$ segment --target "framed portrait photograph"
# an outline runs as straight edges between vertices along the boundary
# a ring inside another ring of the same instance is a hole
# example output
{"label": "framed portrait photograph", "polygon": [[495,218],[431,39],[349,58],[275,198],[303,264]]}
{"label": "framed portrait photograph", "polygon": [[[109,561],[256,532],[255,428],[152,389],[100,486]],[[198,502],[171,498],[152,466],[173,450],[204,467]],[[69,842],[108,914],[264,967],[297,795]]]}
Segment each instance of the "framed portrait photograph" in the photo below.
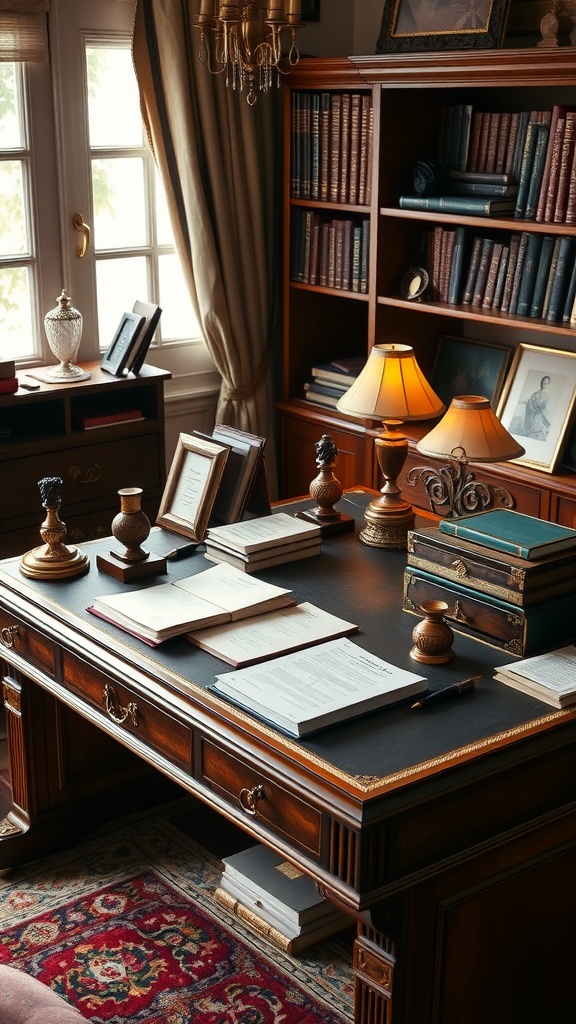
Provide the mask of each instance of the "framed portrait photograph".
{"label": "framed portrait photograph", "polygon": [[395,51],[415,51],[484,48],[499,48],[503,42],[511,0],[385,0],[379,37],[376,46],[376,53]]}
{"label": "framed portrait photograph", "polygon": [[495,409],[501,393],[506,373],[511,361],[513,349],[507,346],[481,342],[449,336],[442,336],[439,341],[430,384],[448,408],[453,398],[465,395],[476,395],[488,398]]}
{"label": "framed portrait photograph", "polygon": [[525,449],[525,455],[513,461],[553,474],[559,459],[563,445],[572,423],[576,393],[576,353],[520,344],[515,353],[510,372],[499,403],[497,414],[503,425]]}
{"label": "framed portrait photograph", "polygon": [[126,367],[135,340],[145,321],[145,317],[133,312],[125,312],[122,317],[113,339],[101,362],[101,370],[116,376],[121,375]]}
{"label": "framed portrait photograph", "polygon": [[178,442],[159,508],[156,524],[168,530],[182,535],[196,542],[201,542],[204,538],[227,458],[229,449],[199,437],[181,433]]}

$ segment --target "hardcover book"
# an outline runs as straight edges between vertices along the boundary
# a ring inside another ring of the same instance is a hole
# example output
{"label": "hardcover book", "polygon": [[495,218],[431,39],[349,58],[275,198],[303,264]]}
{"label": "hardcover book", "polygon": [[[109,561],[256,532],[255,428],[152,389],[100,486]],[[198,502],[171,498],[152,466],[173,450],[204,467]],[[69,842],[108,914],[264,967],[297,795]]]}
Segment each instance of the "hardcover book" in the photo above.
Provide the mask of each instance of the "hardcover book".
{"label": "hardcover book", "polygon": [[572,642],[576,634],[576,594],[574,590],[563,595],[527,606],[519,606],[412,566],[407,566],[404,577],[404,610],[420,616],[423,601],[438,600],[448,603],[449,610],[444,617],[453,630],[515,655],[526,657],[543,651],[552,646]]}
{"label": "hardcover book", "polygon": [[493,216],[509,214],[513,214],[516,205],[513,198],[495,198],[480,196],[411,196],[402,195],[399,200],[399,205],[401,209],[462,214],[467,214],[475,216]]}
{"label": "hardcover book", "polygon": [[524,559],[536,560],[561,551],[576,551],[576,530],[507,509],[496,509],[454,519],[443,519],[438,526],[442,533],[474,542],[498,551],[507,552]]}
{"label": "hardcover book", "polygon": [[567,707],[576,703],[576,646],[567,646],[551,652],[495,668],[495,679],[557,708]]}
{"label": "hardcover book", "polygon": [[[303,651],[288,654],[256,666],[219,674],[210,689],[290,736],[300,737],[417,695],[428,688],[423,677],[384,661],[346,639],[342,638],[328,641]],[[283,686],[277,685],[280,677]]]}
{"label": "hardcover book", "polygon": [[481,545],[445,534],[437,526],[410,531],[408,535],[408,565],[418,568],[464,586],[480,591],[519,606],[527,606],[576,590],[575,565],[575,552],[568,551],[548,556],[537,561],[521,559],[514,555],[493,550]]}
{"label": "hardcover book", "polygon": [[240,523],[210,528],[207,533],[207,539],[212,546],[219,545],[242,555],[250,555],[256,552],[264,552],[273,553],[274,548],[293,544],[297,546],[312,539],[318,539],[321,535],[320,526],[308,523],[282,512],[267,516],[260,517]]}

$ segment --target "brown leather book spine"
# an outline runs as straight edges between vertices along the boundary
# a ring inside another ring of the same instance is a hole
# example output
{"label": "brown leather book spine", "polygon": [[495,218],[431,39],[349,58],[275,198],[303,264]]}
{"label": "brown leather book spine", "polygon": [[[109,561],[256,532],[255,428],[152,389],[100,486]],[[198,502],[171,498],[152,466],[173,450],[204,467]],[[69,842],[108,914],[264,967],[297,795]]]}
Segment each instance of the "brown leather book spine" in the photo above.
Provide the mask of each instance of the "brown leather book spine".
{"label": "brown leather book spine", "polygon": [[362,94],[361,99],[360,145],[359,146],[359,165],[358,194],[357,203],[364,206],[367,202],[368,150],[369,148],[369,137],[371,126],[371,96],[368,94]]}
{"label": "brown leather book spine", "polygon": [[330,165],[330,123],[331,101],[330,93],[324,91],[321,95],[320,104],[319,126],[320,130],[320,167],[319,196],[321,201],[328,201],[329,197]]}
{"label": "brown leather book spine", "polygon": [[350,136],[349,181],[348,198],[348,202],[352,204],[357,204],[358,200],[359,169],[360,147],[361,111],[361,95],[358,93],[353,93],[351,97]]}
{"label": "brown leather book spine", "polygon": [[570,170],[572,166],[574,149],[576,138],[576,111],[570,111],[566,113],[564,133],[560,157],[556,200],[553,219],[554,223],[565,223],[566,216],[568,195],[570,184]]}
{"label": "brown leather book spine", "polygon": [[339,203],[347,203],[349,199],[350,144],[351,118],[351,97],[349,93],[343,93],[341,99],[341,128],[340,151],[340,170],[338,194]]}
{"label": "brown leather book spine", "polygon": [[341,94],[335,92],[332,97],[330,124],[330,182],[329,197],[332,202],[339,202],[340,151],[341,137]]}
{"label": "brown leather book spine", "polygon": [[559,117],[556,126],[552,147],[551,158],[547,183],[547,188],[544,209],[544,213],[541,219],[545,222],[553,222],[556,201],[561,155],[565,125],[565,117]]}

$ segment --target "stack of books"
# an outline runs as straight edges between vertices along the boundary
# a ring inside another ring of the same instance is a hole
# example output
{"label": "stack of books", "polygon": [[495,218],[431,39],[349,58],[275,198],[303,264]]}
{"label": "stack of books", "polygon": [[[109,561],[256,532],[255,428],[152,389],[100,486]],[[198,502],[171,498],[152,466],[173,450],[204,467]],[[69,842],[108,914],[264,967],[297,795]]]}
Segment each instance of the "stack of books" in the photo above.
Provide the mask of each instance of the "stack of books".
{"label": "stack of books", "polygon": [[423,601],[435,598],[447,602],[450,610],[447,617],[453,629],[519,656],[532,655],[559,644],[564,644],[576,637],[576,530],[503,508],[441,522],[438,527],[412,530],[408,539],[408,559],[404,587],[404,610],[418,614]]}
{"label": "stack of books", "polygon": [[561,709],[576,703],[576,646],[567,646],[557,650],[515,663],[502,666],[496,668],[494,678],[545,703]]}
{"label": "stack of books", "polygon": [[350,925],[350,921],[344,913],[320,896],[313,881],[296,867],[261,844],[223,859],[224,868],[219,886],[215,893],[216,899],[252,927],[286,952],[296,955]]}
{"label": "stack of books", "polygon": [[15,360],[0,360],[0,394],[9,394],[14,393],[18,390],[19,384],[18,380],[16,376]]}
{"label": "stack of books", "polygon": [[307,523],[285,513],[277,513],[272,515],[259,517],[232,524],[208,528],[205,540],[205,556],[212,562],[226,562],[245,572],[254,572],[286,562],[298,560],[320,554],[321,548],[321,528],[315,524]]}
{"label": "stack of books", "polygon": [[327,363],[316,364],[311,369],[309,378],[304,385],[304,398],[308,401],[335,408],[338,401],[355,381],[365,362],[365,357],[350,356]]}

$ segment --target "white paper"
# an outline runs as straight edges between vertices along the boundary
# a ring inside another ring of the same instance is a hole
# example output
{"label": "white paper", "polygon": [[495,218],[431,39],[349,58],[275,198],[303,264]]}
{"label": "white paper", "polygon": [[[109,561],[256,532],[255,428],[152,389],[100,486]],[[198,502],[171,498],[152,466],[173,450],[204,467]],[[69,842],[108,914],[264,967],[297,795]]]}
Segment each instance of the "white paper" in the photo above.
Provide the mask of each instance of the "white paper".
{"label": "white paper", "polygon": [[567,646],[558,650],[504,666],[497,667],[494,671],[509,674],[513,679],[518,678],[520,682],[525,678],[545,687],[555,693],[573,692],[576,688],[576,646]]}

